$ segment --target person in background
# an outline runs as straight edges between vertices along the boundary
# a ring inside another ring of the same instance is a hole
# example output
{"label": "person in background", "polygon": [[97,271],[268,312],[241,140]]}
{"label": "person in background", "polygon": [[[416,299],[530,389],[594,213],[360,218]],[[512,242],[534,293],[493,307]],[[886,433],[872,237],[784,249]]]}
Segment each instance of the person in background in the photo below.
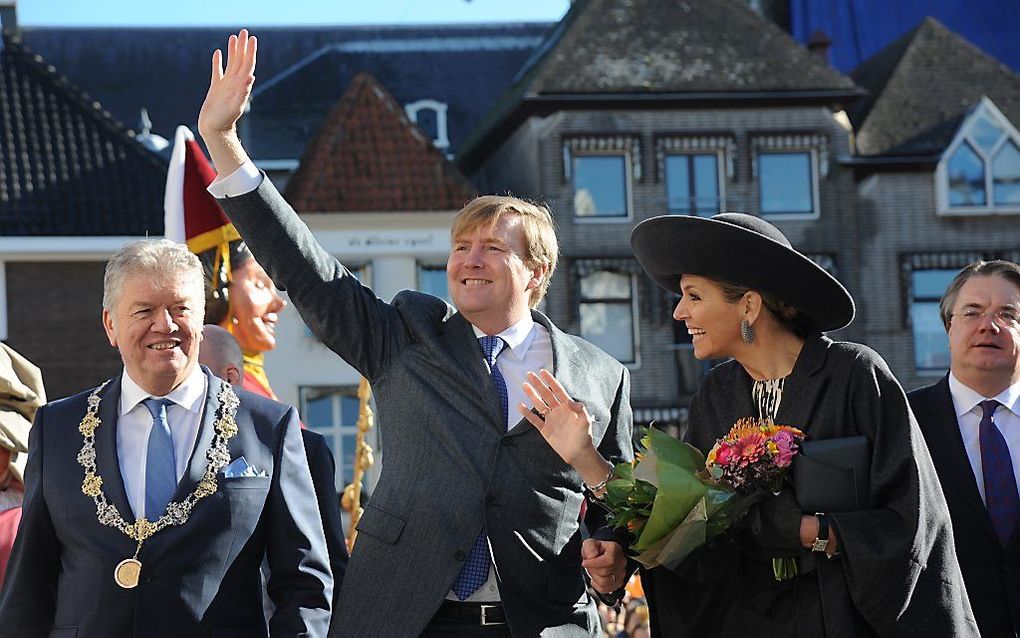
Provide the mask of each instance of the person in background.
{"label": "person in background", "polygon": [[[319,508],[334,582],[333,597],[335,610],[348,560],[348,552],[343,532],[338,498],[335,486],[335,462],[325,438],[321,435],[307,429],[301,429],[305,450]],[[203,329],[203,338],[200,348],[198,361],[218,377],[234,385],[239,384],[243,377],[243,353],[237,341],[232,334],[220,326],[208,323]]]}
{"label": "person in background", "polygon": [[0,342],[0,586],[3,579],[20,523],[24,496],[24,473],[27,461],[29,431],[37,409],[47,402],[40,370],[6,344]]}
{"label": "person in background", "polygon": [[1020,535],[1017,523],[1020,518],[1020,496],[1017,489],[1020,466],[1020,266],[1012,262],[1001,260],[969,264],[954,277],[940,302],[940,314],[949,339],[950,369],[946,376],[934,384],[907,394],[936,467],[952,519],[954,538],[964,580],[981,633],[986,636],[1020,636]]}
{"label": "person in background", "polygon": [[215,177],[215,172],[190,131],[184,126],[178,128],[167,178],[165,204],[165,227],[168,238],[185,244],[202,262],[207,284],[204,324],[218,324],[235,337],[243,352],[244,362],[240,387],[272,399],[277,399],[264,368],[264,354],[276,347],[276,327],[280,313],[286,305],[272,281],[255,259],[219,205],[206,189]]}

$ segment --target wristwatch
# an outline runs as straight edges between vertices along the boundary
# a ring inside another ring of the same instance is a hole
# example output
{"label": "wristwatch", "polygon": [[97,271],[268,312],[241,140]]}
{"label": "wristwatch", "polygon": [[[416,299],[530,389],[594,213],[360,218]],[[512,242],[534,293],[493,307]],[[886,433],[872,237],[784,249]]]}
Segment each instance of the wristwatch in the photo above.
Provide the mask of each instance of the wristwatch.
{"label": "wristwatch", "polygon": [[816,513],[816,517],[818,521],[819,525],[817,536],[812,544],[811,551],[816,552],[826,552],[829,542],[829,523],[826,515],[822,513]]}

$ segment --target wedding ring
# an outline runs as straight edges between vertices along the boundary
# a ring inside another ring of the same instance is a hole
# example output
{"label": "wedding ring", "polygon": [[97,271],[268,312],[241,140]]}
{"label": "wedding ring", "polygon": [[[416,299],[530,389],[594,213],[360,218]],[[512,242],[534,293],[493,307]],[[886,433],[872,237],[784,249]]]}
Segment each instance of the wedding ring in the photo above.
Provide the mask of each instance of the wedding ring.
{"label": "wedding ring", "polygon": [[544,410],[539,412],[538,414],[540,418],[544,420],[546,416],[551,410],[552,409],[548,407]]}

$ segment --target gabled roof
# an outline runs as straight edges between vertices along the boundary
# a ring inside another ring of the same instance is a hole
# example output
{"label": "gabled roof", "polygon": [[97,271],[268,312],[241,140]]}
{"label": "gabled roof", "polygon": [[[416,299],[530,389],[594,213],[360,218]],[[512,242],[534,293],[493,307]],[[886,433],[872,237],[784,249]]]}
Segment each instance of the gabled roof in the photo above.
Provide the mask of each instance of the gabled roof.
{"label": "gabled roof", "polygon": [[855,129],[857,153],[862,156],[937,157],[951,142],[965,114],[985,95],[1014,123],[1020,123],[1020,76],[932,18],[927,18],[911,32],[888,46],[855,70],[851,75],[857,83],[869,90],[871,94],[848,112]]}
{"label": "gabled roof", "polygon": [[91,98],[5,32],[0,53],[0,236],[46,236],[161,235],[163,231],[163,195],[167,164],[140,144]]}
{"label": "gabled roof", "polygon": [[809,52],[771,22],[738,0],[688,0],[684,2],[664,2],[660,0],[578,0],[564,19],[562,32],[539,63],[525,90],[526,94],[573,94],[596,93],[754,91],[847,90],[855,88],[850,80]]}
{"label": "gabled roof", "polygon": [[414,211],[459,209],[476,194],[469,183],[416,126],[409,121],[403,109],[373,77],[364,73],[357,75],[307,147],[298,170],[288,183],[285,196],[299,212]]}
{"label": "gabled roof", "polygon": [[617,105],[654,100],[725,102],[739,100],[772,100],[813,98],[838,103],[855,98],[860,93],[852,81],[806,50],[779,27],[738,0],[575,0],[566,16],[550,33],[462,151],[461,166],[470,168],[489,147],[518,122],[521,112],[544,103],[546,112],[555,104],[586,108],[601,101]]}
{"label": "gabled roof", "polygon": [[[260,44],[256,86],[246,144],[255,159],[296,159],[357,72],[366,70],[381,81],[402,105],[429,98],[447,103],[451,149],[455,150],[504,88],[544,35],[549,23],[516,23],[506,24],[255,28]],[[141,107],[147,107],[155,132],[171,140],[178,124],[193,126],[208,86],[209,57],[214,49],[223,47],[231,27],[175,28],[86,28],[22,27],[23,40],[99,100],[115,117],[129,126],[136,127]]]}

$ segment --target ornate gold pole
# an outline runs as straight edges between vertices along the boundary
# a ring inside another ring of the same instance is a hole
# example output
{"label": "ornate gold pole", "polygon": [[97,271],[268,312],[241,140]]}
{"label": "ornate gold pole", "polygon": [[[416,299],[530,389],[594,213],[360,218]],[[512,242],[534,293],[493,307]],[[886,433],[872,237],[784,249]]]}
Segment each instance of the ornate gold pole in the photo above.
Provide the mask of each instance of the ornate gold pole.
{"label": "ornate gold pole", "polygon": [[374,464],[373,450],[366,440],[367,432],[373,427],[374,417],[370,404],[372,390],[367,379],[363,378],[359,381],[358,396],[360,404],[355,447],[353,475],[352,482],[345,487],[342,499],[342,505],[350,515],[350,525],[347,537],[348,549],[352,551],[357,535],[356,527],[364,509],[360,505],[364,474],[367,469]]}

